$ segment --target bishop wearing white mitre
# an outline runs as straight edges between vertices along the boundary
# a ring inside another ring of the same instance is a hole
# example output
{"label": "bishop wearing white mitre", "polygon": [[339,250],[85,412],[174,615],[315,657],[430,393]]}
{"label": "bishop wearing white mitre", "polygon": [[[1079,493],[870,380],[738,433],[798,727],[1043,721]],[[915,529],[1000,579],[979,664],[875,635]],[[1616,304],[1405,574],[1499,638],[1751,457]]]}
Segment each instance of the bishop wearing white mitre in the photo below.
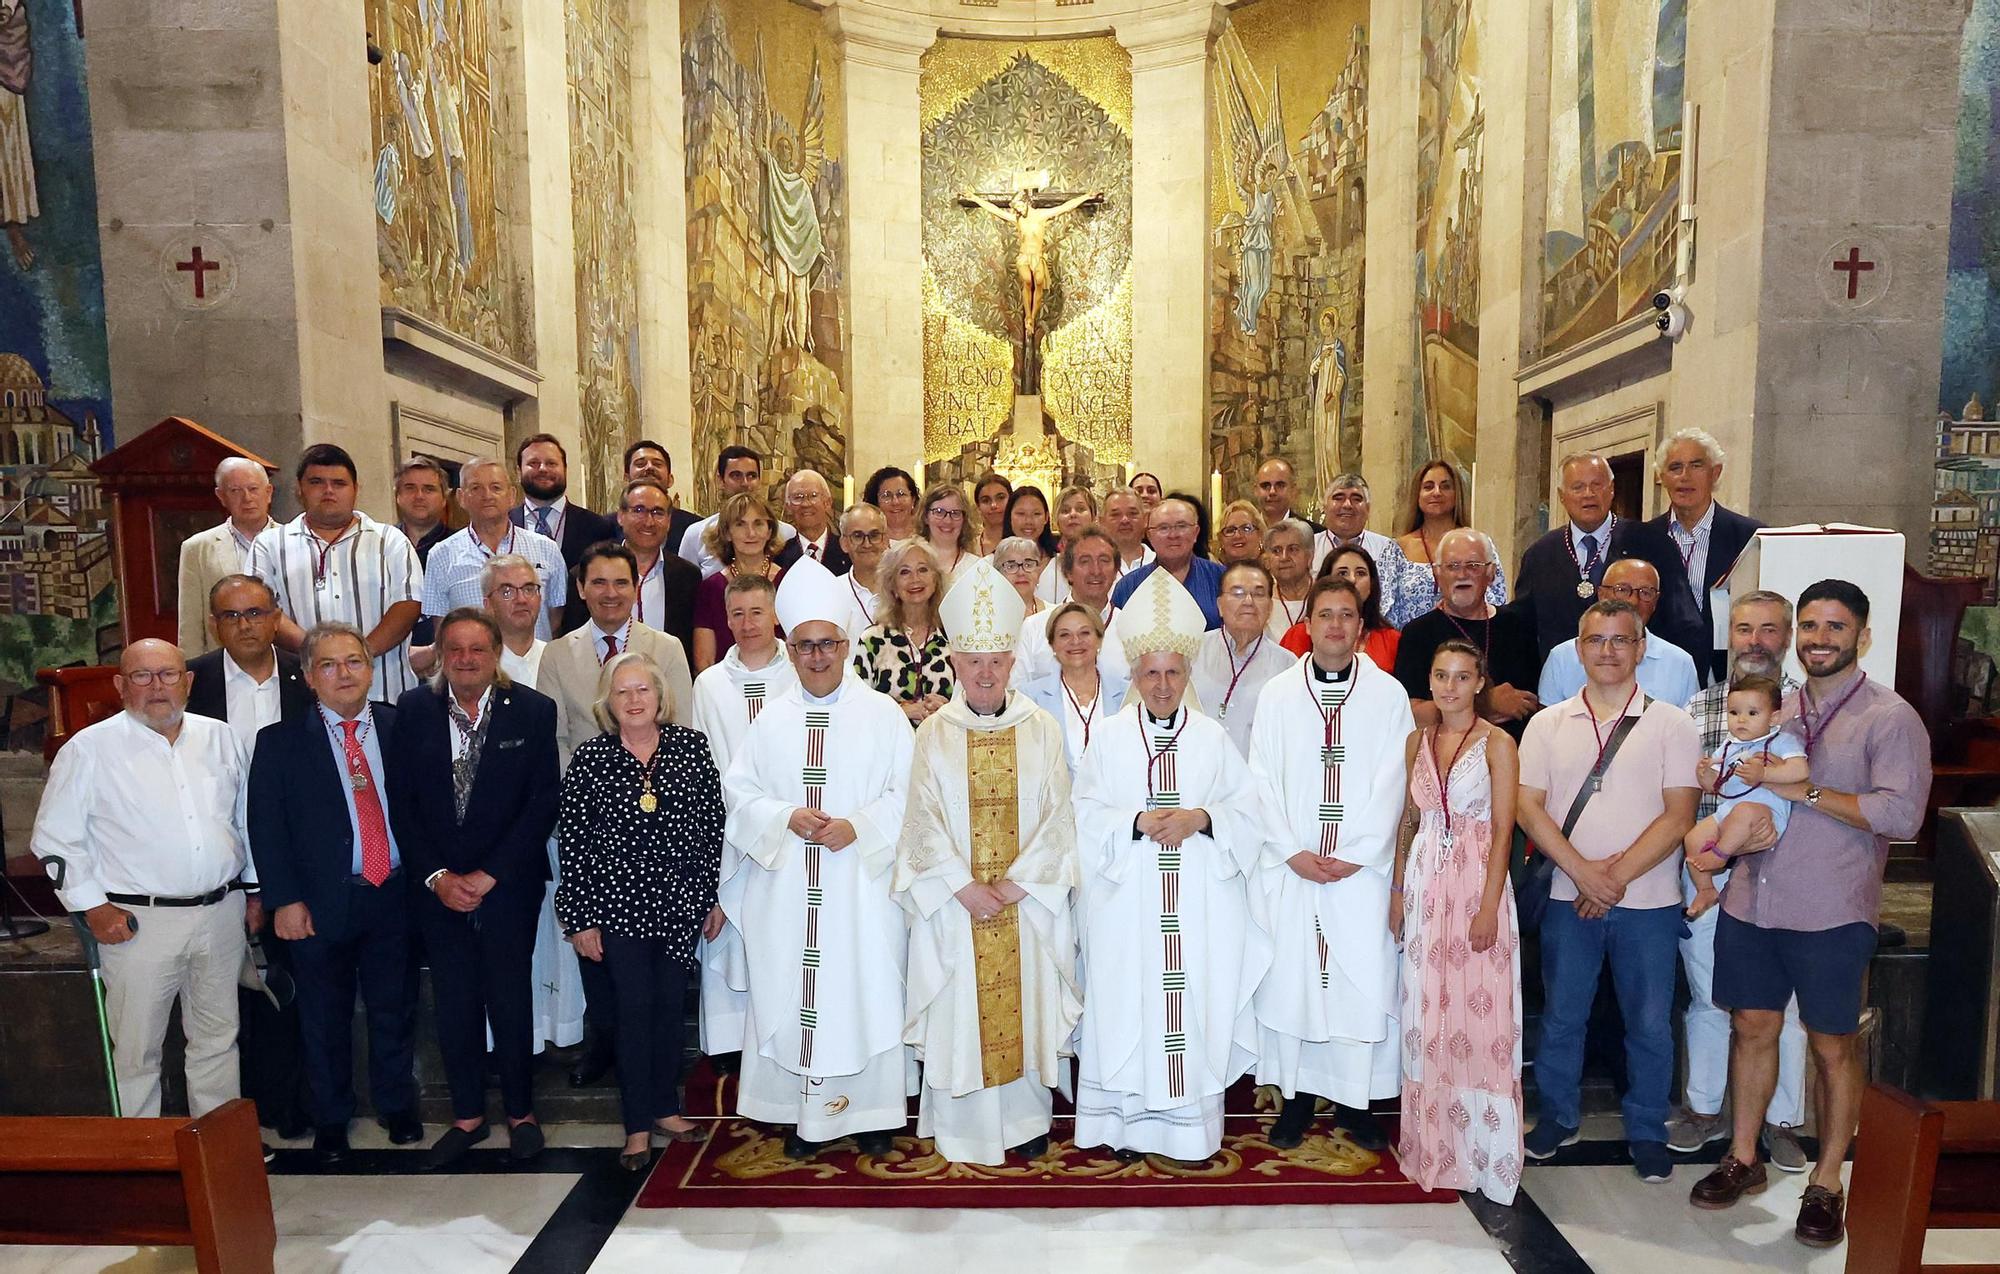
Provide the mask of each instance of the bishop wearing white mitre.
{"label": "bishop wearing white mitre", "polygon": [[749,976],[737,1113],[750,1119],[793,1127],[784,1149],[792,1159],[811,1158],[828,1141],[853,1135],[862,1154],[883,1155],[907,1120],[907,1097],[916,1093],[914,1060],[903,1043],[907,920],[889,894],[912,754],[911,728],[896,703],[857,680],[849,671],[851,594],[816,561],[804,557],[788,570],[778,592],[777,606],[798,685],[767,703],[747,731],[723,781],[728,813],[725,854],[735,865],[719,889],[720,907],[744,937]]}
{"label": "bishop wearing white mitre", "polygon": [[1408,698],[1398,681],[1356,650],[1362,636],[1361,603],[1351,583],[1329,577],[1315,582],[1305,602],[1311,653],[1263,687],[1251,733],[1250,759],[1267,817],[1266,850],[1252,880],[1253,903],[1276,948],[1273,962],[1255,996],[1259,1038],[1258,1083],[1278,1085],[1286,1102],[1268,1137],[1280,1150],[1301,1144],[1321,1096],[1335,1103],[1335,1121],[1361,1149],[1381,1150],[1388,1142],[1368,1108],[1369,1100],[1398,1095],[1400,1082],[1396,949],[1388,924],[1395,840],[1405,801],[1404,745],[1414,726]]}
{"label": "bishop wearing white mitre", "polygon": [[1113,632],[1133,665],[1130,705],[1098,726],[1077,767],[1078,846],[1082,872],[1079,912],[1086,987],[1080,1038],[1076,1145],[1110,1145],[1126,1161],[1151,1152],[1184,1161],[1204,1161],[1221,1147],[1225,1090],[1253,1064],[1257,1045],[1251,996],[1270,960],[1270,942],[1250,919],[1245,880],[1259,860],[1263,831],[1251,774],[1221,726],[1185,703],[1191,662],[1205,627],[1203,613],[1169,572],[1152,572],[1118,613]]}
{"label": "bishop wearing white mitre", "polygon": [[[750,727],[766,704],[796,688],[797,678],[778,635],[773,586],[761,577],[746,577],[732,583],[724,598],[734,641],[726,655],[695,678],[691,724],[707,738],[717,772],[726,774]],[[699,1025],[701,1052],[711,1056],[733,1054],[742,1048],[744,1016],[747,1010],[748,964],[741,932],[724,918],[719,907],[703,931],[698,953],[701,971]],[[719,876],[725,880],[736,870],[739,854],[726,841]]]}
{"label": "bishop wearing white mitre", "polygon": [[1064,1087],[1070,1039],[1081,1012],[1072,906],[1077,877],[1075,820],[1062,726],[1031,699],[1009,689],[1015,642],[1026,616],[1018,590],[982,557],[961,571],[941,606],[958,693],[917,729],[906,819],[897,853],[895,893],[911,917],[907,1038],[924,1064],[919,1129],[948,1161],[1003,1164],[1009,1151],[1033,1159],[1047,1152],[1054,1086]]}

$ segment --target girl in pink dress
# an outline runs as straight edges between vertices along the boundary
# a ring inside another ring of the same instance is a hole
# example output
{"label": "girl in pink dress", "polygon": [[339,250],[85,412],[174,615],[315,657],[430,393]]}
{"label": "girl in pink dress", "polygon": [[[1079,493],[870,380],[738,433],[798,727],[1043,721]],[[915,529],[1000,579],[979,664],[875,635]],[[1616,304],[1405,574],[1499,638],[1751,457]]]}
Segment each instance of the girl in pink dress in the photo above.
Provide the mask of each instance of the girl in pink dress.
{"label": "girl in pink dress", "polygon": [[1507,734],[1480,718],[1479,703],[1486,681],[1480,650],[1455,639],[1441,644],[1433,658],[1429,688],[1440,722],[1413,732],[1406,746],[1406,767],[1411,776],[1405,827],[1416,825],[1416,837],[1397,854],[1389,923],[1404,947],[1401,973],[1403,1081],[1398,1159],[1405,1173],[1426,1189],[1477,1190],[1500,1204],[1512,1204],[1522,1170],[1521,1023],[1518,992],[1518,928],[1508,875],[1518,769],[1517,748]]}

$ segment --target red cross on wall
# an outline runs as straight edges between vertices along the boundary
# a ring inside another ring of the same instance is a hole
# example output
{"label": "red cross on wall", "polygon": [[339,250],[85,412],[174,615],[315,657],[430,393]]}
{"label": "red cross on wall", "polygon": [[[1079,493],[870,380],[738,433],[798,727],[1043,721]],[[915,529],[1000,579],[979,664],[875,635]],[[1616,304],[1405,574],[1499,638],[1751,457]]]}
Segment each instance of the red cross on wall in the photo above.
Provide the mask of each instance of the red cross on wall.
{"label": "red cross on wall", "polygon": [[176,270],[193,273],[194,297],[198,300],[206,298],[206,287],[205,276],[208,271],[219,270],[221,266],[220,262],[204,259],[202,247],[195,245],[191,253],[191,260],[175,263]]}
{"label": "red cross on wall", "polygon": [[1834,261],[1832,268],[1837,272],[1846,272],[1846,300],[1857,300],[1861,272],[1872,271],[1877,267],[1875,262],[1862,260],[1861,248],[1855,246],[1851,248],[1845,260]]}

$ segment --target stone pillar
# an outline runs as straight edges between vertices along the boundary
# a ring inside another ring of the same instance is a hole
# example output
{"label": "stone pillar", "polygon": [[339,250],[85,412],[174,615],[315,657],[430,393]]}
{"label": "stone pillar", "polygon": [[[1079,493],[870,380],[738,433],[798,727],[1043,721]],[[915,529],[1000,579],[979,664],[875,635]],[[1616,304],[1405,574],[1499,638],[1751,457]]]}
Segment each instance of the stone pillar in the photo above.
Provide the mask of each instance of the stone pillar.
{"label": "stone pillar", "polygon": [[[676,463],[676,487],[683,499],[691,498],[698,476],[694,470],[690,424],[691,405],[685,152],[679,0],[643,0],[633,5],[635,143],[642,160],[635,177],[634,225],[639,245],[639,373],[640,435],[665,444]],[[615,505],[615,492],[591,493],[600,509]]]}
{"label": "stone pillar", "polygon": [[1168,488],[1208,492],[1209,265],[1208,53],[1224,17],[1220,7],[1200,6],[1181,12],[1119,21],[1114,35],[1132,55],[1133,125],[1133,197],[1132,448],[1137,467],[1157,473]]}
{"label": "stone pillar", "polygon": [[1364,334],[1363,474],[1373,491],[1373,529],[1388,533],[1409,474],[1416,379],[1416,288],[1417,122],[1422,70],[1420,6],[1403,0],[1374,0],[1371,8],[1365,276],[1367,301]]}
{"label": "stone pillar", "polygon": [[[922,477],[924,448],[921,183],[919,73],[921,56],[937,38],[937,23],[855,6],[844,0],[826,10],[825,21],[842,56],[845,107],[851,332],[847,373],[851,415],[849,447],[857,498],[869,472],[892,463]],[[838,490],[841,475],[826,475]]]}

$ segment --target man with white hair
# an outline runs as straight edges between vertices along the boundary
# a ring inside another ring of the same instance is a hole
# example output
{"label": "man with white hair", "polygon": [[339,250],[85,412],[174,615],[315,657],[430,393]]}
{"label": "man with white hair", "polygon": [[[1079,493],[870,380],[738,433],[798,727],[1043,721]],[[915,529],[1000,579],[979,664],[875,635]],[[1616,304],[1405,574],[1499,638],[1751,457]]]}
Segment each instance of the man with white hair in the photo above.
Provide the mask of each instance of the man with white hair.
{"label": "man with white hair", "polygon": [[958,694],[917,728],[908,810],[898,847],[894,892],[911,919],[906,1035],[925,1067],[918,1135],[934,1137],[938,1152],[950,1161],[1001,1164],[1011,1152],[1032,1160],[1047,1152],[1053,1088],[1065,1082],[1071,1035],[1081,1012],[1071,900],[1078,883],[1074,818],[1063,728],[1031,699],[1008,689],[1015,639],[1026,616],[1021,595],[984,557],[962,570],[941,607]]}
{"label": "man with white hair", "polygon": [[1541,704],[1535,693],[1540,671],[1532,632],[1514,607],[1494,607],[1486,598],[1498,568],[1497,552],[1489,536],[1473,528],[1459,528],[1445,534],[1438,543],[1434,569],[1441,598],[1434,609],[1411,621],[1404,629],[1395,660],[1395,674],[1411,698],[1417,726],[1428,726],[1438,719],[1430,698],[1430,667],[1437,648],[1446,640],[1460,638],[1483,652],[1487,670],[1487,718],[1518,738]]}
{"label": "man with white hair", "polygon": [[[535,567],[541,586],[541,609],[536,620],[535,636],[547,642],[559,625],[563,603],[566,567],[559,547],[553,539],[512,523],[509,516],[515,500],[515,485],[504,462],[495,457],[477,457],[461,464],[456,499],[469,519],[469,526],[439,542],[431,551],[423,577],[422,613],[434,620],[458,608],[483,606],[485,593],[483,576],[486,566],[498,556],[511,554],[525,558]],[[419,672],[427,674],[436,662],[435,648],[414,648],[411,660]]]}
{"label": "man with white hair", "polygon": [[854,1135],[860,1154],[885,1155],[907,1120],[906,1098],[917,1091],[915,1064],[904,1044],[904,979],[908,925],[890,892],[912,758],[912,733],[897,703],[860,682],[849,669],[853,597],[820,563],[803,558],[786,573],[775,601],[799,684],[762,708],[722,780],[728,808],[724,855],[734,866],[718,888],[718,905],[745,938],[748,974],[738,1112],[746,1118],[793,1127],[783,1147],[788,1158],[810,1159],[831,1140]]}
{"label": "man with white hair", "polygon": [[1715,632],[1718,603],[1727,614],[1726,595],[1720,581],[1763,523],[1723,507],[1713,497],[1727,458],[1719,442],[1703,429],[1686,428],[1667,436],[1656,454],[1655,474],[1669,500],[1669,509],[1643,525],[1652,549],[1646,555],[1661,566],[1662,602],[1652,631],[1686,650],[1694,659],[1704,685],[1713,682],[1726,672],[1729,643]]}
{"label": "man with white hair", "polygon": [[1144,580],[1153,573],[1163,572],[1171,576],[1195,601],[1204,616],[1208,628],[1221,627],[1219,599],[1223,568],[1220,563],[1195,555],[1194,548],[1199,529],[1199,513],[1191,502],[1170,496],[1158,502],[1148,516],[1148,534],[1156,560],[1121,577],[1112,594],[1112,599],[1120,608],[1126,606]]}
{"label": "man with white hair", "polygon": [[178,577],[178,645],[190,660],[219,647],[206,622],[211,588],[226,575],[250,573],[250,553],[257,535],[276,524],[269,514],[274,485],[262,464],[244,456],[224,458],[215,471],[215,496],[228,515],[222,523],[181,542]]}
{"label": "man with white hair", "polygon": [[813,557],[835,575],[843,573],[851,564],[841,545],[839,529],[834,525],[835,505],[833,492],[826,478],[814,470],[802,468],[787,482],[783,494],[786,517],[790,518],[794,532],[776,558],[779,567],[788,567],[802,556]]}
{"label": "man with white hair", "polygon": [[1264,838],[1257,788],[1221,725],[1185,704],[1191,664],[1206,626],[1200,609],[1170,572],[1150,571],[1117,615],[1113,630],[1133,665],[1134,703],[1099,724],[1076,772],[1082,939],[1089,956],[1080,1040],[1075,1144],[1109,1146],[1128,1163],[1149,1152],[1192,1163],[1207,1160],[1221,1145],[1225,1091],[1254,1064],[1258,1042],[1250,995],[1270,964],[1270,941],[1251,919],[1245,881],[1260,859]]}

